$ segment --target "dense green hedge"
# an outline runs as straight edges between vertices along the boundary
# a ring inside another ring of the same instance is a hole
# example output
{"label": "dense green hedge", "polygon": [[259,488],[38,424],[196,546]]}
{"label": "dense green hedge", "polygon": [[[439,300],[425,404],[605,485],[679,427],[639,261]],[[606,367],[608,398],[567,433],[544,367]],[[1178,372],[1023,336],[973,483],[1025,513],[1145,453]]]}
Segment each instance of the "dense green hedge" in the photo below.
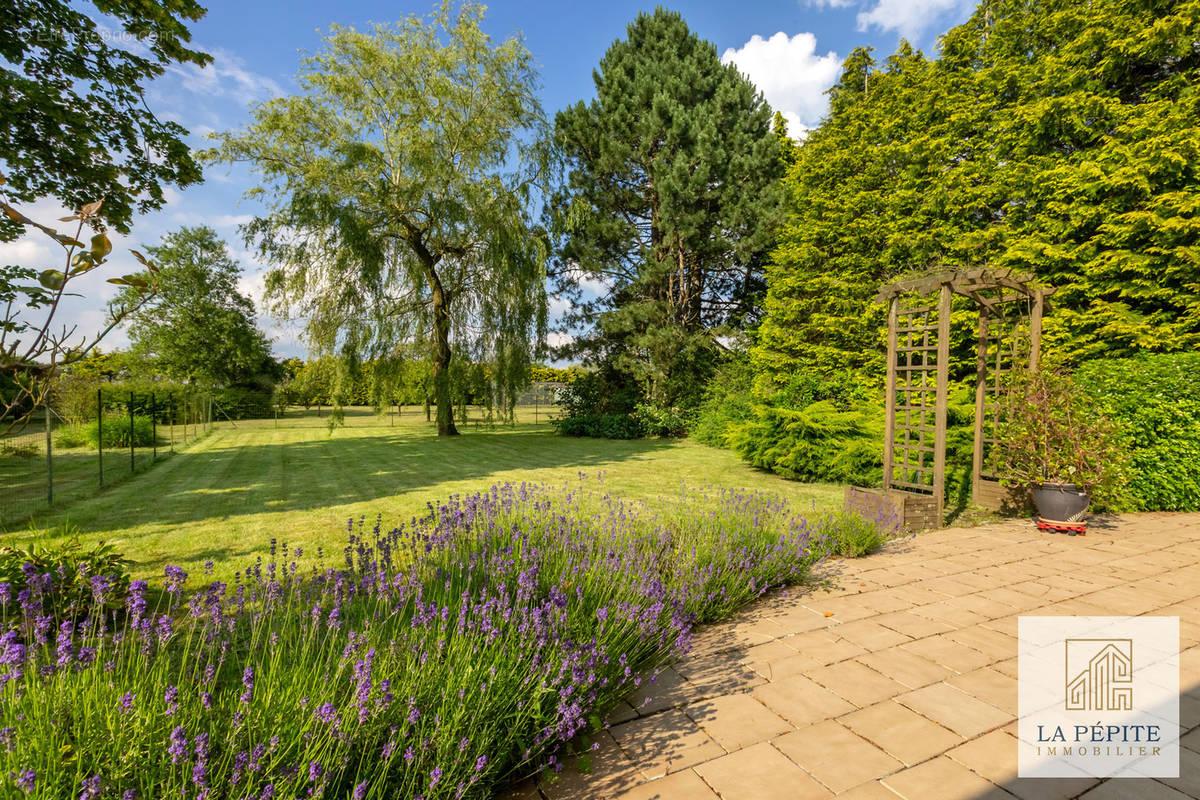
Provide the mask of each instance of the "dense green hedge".
{"label": "dense green hedge", "polygon": [[1129,455],[1125,501],[1132,510],[1200,511],[1200,353],[1177,353],[1112,360],[1096,360],[1083,365],[1076,371],[1076,380],[1098,403],[1102,411],[1120,425],[1122,446]]}
{"label": "dense green hedge", "polygon": [[633,439],[642,437],[644,433],[638,421],[632,414],[587,414],[567,416],[551,421],[560,434],[568,436],[619,439]]}
{"label": "dense green hedge", "polygon": [[[1108,498],[1099,498],[1101,506],[1113,509],[1187,511],[1200,510],[1200,353],[1176,353],[1091,361],[1077,369],[1074,379],[1097,401],[1100,411],[1119,425],[1121,447],[1127,453],[1126,484]],[[712,386],[695,428],[695,436],[706,443],[733,448],[749,464],[798,480],[877,485],[882,477],[883,402],[873,397],[811,398],[830,393],[827,386],[816,392],[800,391],[773,404],[748,404],[739,399],[745,382],[730,377],[723,386]],[[948,406],[946,499],[950,507],[963,507],[970,501],[973,407],[971,393],[965,385],[952,392]],[[793,380],[798,388],[813,382],[808,377]]]}

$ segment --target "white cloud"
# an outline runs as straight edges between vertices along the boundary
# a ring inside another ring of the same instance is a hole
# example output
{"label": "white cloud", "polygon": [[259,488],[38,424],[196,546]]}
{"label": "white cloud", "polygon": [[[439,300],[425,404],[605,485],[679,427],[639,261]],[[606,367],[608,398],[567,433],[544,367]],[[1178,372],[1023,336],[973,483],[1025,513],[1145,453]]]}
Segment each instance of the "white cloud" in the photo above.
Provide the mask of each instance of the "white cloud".
{"label": "white cloud", "polygon": [[237,287],[239,293],[251,299],[257,309],[263,309],[263,299],[265,291],[265,273],[259,272],[248,274],[244,273],[238,278]]}
{"label": "white cloud", "polygon": [[876,28],[886,31],[896,31],[899,35],[911,39],[915,38],[932,25],[943,20],[944,15],[953,11],[961,12],[974,5],[973,0],[876,0],[875,5],[857,14],[857,26],[860,31]]}
{"label": "white cloud", "polygon": [[548,347],[555,348],[571,344],[575,342],[575,337],[568,333],[557,331],[553,331],[546,334],[545,343]]}
{"label": "white cloud", "polygon": [[722,63],[734,63],[760,90],[769,104],[783,114],[789,125],[789,132],[795,137],[801,137],[805,130],[815,125],[827,110],[828,99],[824,92],[837,80],[841,67],[841,60],[833,50],[821,56],[816,53],[817,40],[813,33],[804,32],[788,37],[784,32],[777,32],[768,39],[756,34],[739,49],[728,48],[722,56]]}
{"label": "white cloud", "polygon": [[202,68],[190,63],[168,67],[169,71],[179,76],[185,88],[193,92],[214,97],[227,97],[242,105],[246,105],[283,94],[283,90],[273,79],[247,69],[243,60],[234,54],[221,48],[216,48],[208,52],[213,56],[213,62]]}
{"label": "white cloud", "polygon": [[571,302],[565,297],[556,293],[550,293],[548,299],[548,313],[551,319],[558,320],[571,309]]}
{"label": "white cloud", "polygon": [[51,251],[50,246],[31,238],[27,238],[15,241],[0,243],[0,263],[43,268],[61,268],[61,263],[50,262],[61,262],[62,258],[55,258]]}
{"label": "white cloud", "polygon": [[844,8],[852,5],[856,0],[805,0],[805,5],[822,10],[828,8]]}
{"label": "white cloud", "polygon": [[235,228],[248,223],[254,219],[254,216],[250,214],[243,214],[237,215],[223,214],[216,217],[211,220],[211,224],[217,228]]}

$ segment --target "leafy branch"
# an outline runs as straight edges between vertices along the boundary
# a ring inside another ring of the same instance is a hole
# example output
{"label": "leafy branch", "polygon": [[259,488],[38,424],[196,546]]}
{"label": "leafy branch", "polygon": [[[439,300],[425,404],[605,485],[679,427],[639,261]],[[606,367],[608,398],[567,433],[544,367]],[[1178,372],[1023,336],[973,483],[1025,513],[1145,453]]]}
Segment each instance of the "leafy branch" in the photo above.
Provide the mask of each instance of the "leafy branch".
{"label": "leafy branch", "polygon": [[[151,298],[157,290],[158,267],[136,250],[130,251],[149,273],[109,278],[108,282],[131,288],[108,306],[107,325],[93,336],[77,335],[78,325],[56,327],[56,318],[71,281],[104,265],[113,249],[99,215],[103,199],[88,204],[58,221],[75,223],[74,234],[63,233],[32,219],[11,205],[6,197],[0,201],[0,210],[11,220],[27,228],[34,228],[57,243],[64,253],[63,268],[36,269],[9,265],[0,266],[0,302],[4,307],[0,322],[0,436],[26,424],[35,408],[43,402],[55,375],[63,368],[84,359],[108,333]],[[85,229],[92,233],[84,243]],[[0,187],[6,183],[0,175]]]}

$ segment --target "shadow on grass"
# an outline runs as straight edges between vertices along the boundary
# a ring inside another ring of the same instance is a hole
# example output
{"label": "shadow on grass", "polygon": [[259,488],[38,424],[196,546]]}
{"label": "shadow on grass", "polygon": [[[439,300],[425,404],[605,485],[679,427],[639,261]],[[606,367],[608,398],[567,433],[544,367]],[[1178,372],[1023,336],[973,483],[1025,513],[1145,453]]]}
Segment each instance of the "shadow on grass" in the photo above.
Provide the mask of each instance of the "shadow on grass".
{"label": "shadow on grass", "polygon": [[[237,433],[192,451],[180,452],[151,472],[133,477],[95,497],[70,505],[38,520],[42,526],[68,520],[83,533],[109,529],[116,515],[126,527],[150,523],[175,524],[268,512],[305,511],[387,498],[425,489],[447,482],[489,478],[497,472],[554,468],[591,469],[600,464],[634,458],[672,445],[666,440],[609,441],[564,438],[545,430],[523,430],[519,428],[476,433],[445,439],[414,430],[377,428],[369,432],[343,428],[330,437],[323,432],[299,441],[253,441]],[[228,558],[226,549],[210,553],[213,558]]]}

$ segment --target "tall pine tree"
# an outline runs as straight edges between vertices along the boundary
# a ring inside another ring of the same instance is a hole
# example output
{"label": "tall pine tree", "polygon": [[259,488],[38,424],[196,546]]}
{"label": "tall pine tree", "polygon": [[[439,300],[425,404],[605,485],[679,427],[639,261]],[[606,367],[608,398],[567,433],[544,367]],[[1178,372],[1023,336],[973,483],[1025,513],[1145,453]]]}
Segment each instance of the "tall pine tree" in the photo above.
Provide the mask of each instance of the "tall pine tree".
{"label": "tall pine tree", "polygon": [[558,243],[558,287],[576,302],[567,322],[591,326],[576,348],[635,376],[651,401],[669,406],[696,403],[712,366],[722,332],[753,318],[762,289],[761,272],[781,207],[779,182],[786,164],[771,125],[771,111],[753,85],[733,66],[721,64],[714,45],[694,35],[679,14],[660,9],[639,15],[628,28],[628,38],[612,44],[594,75],[597,97],[590,104],[578,103],[556,115],[555,138],[566,160],[568,178],[550,206]]}

